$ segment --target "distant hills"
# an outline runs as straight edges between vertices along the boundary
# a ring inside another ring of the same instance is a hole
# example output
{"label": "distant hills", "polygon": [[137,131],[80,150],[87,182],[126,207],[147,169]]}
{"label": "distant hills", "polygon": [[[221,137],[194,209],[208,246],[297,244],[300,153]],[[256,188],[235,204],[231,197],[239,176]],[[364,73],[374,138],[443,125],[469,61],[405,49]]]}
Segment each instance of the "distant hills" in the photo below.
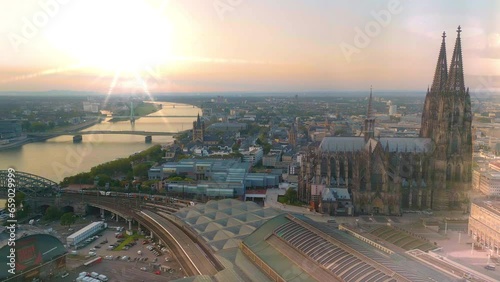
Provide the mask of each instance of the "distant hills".
{"label": "distant hills", "polygon": [[41,97],[45,96],[50,97],[58,97],[71,96],[75,97],[80,96],[99,96],[103,95],[102,93],[83,91],[60,90],[51,90],[49,91],[0,91],[0,96],[11,96],[34,97]]}
{"label": "distant hills", "polygon": [[[152,96],[157,97],[179,96],[186,97],[212,97],[216,96],[235,97],[263,97],[267,96],[280,97],[292,97],[296,95],[300,98],[308,97],[347,97],[364,97],[368,95],[369,90],[359,91],[352,91],[347,90],[343,91],[314,91],[306,92],[302,91],[292,92],[214,92],[184,93],[178,92],[172,93],[153,93]],[[85,91],[61,90],[52,90],[48,91],[0,91],[0,96],[36,97],[75,97],[98,96],[104,96],[104,93]],[[408,97],[425,97],[426,91],[389,90],[378,90],[373,92],[375,96],[384,97],[399,97],[403,96]],[[471,95],[479,96],[486,98],[496,93],[471,93]],[[116,93],[112,96],[145,96],[145,94],[140,95],[127,93],[120,94]]]}
{"label": "distant hills", "polygon": [[[257,97],[262,96],[267,96],[282,97],[298,95],[300,97],[313,96],[317,97],[328,96],[336,96],[341,97],[346,96],[360,96],[358,97],[366,96],[369,90],[364,91],[314,91],[306,92],[302,91],[294,92],[203,92],[197,93],[175,92],[165,93],[167,92],[154,93],[151,95],[156,96],[198,96],[196,97],[205,96],[219,96],[234,97],[253,96]],[[101,96],[105,95],[104,93],[85,91],[61,90],[51,90],[49,91],[0,91],[0,96],[6,96],[41,97],[45,96],[49,97],[78,96]],[[378,91],[374,92],[378,96],[395,96],[400,95],[421,96],[425,95],[425,92],[419,91],[395,91]],[[140,95],[135,95],[127,93],[119,94],[121,93],[114,93],[113,96],[142,96]]]}

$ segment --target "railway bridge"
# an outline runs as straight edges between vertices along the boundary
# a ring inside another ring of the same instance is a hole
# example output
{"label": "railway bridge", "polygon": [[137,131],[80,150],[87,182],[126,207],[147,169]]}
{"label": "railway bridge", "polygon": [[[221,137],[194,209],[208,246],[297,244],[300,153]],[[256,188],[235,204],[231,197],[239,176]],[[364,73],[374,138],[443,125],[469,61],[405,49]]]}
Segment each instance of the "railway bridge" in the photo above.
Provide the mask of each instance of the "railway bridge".
{"label": "railway bridge", "polygon": [[[190,236],[176,223],[157,213],[157,207],[162,205],[151,205],[152,203],[141,197],[134,198],[93,195],[81,193],[61,193],[60,187],[54,181],[35,175],[22,172],[15,172],[17,190],[27,193],[26,201],[31,201],[37,212],[42,212],[50,206],[56,206],[65,212],[72,212],[85,214],[92,209],[98,210],[102,216],[106,211],[115,215],[115,220],[123,219],[128,222],[130,232],[135,225],[140,230],[144,228],[150,231],[151,236],[158,239],[165,244],[172,250],[172,254],[177,258],[187,276],[202,275],[213,275],[224,269],[223,265],[216,259],[209,248],[204,247],[203,243]],[[12,177],[7,170],[1,170],[0,175],[0,198],[6,198],[8,189],[8,178]],[[164,212],[169,209],[173,212],[172,208],[165,207]]]}

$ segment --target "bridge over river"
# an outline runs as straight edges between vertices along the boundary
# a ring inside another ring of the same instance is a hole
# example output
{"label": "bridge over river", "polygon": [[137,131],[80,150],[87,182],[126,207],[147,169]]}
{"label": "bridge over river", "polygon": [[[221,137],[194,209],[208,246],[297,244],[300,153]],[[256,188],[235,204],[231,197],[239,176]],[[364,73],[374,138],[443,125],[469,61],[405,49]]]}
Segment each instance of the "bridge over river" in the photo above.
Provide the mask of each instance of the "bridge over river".
{"label": "bridge over river", "polygon": [[27,136],[34,137],[48,137],[52,136],[71,135],[78,135],[101,134],[117,134],[132,135],[155,136],[172,136],[180,132],[163,132],[141,131],[137,131],[127,130],[123,131],[101,130],[96,131],[62,131],[46,133],[31,133]]}

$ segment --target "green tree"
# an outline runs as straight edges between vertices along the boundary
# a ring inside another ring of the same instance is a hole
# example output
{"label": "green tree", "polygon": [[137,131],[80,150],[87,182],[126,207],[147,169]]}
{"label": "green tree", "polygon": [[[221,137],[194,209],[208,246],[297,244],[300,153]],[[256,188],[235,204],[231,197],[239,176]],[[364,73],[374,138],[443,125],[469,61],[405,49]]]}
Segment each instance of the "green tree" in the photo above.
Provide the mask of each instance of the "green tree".
{"label": "green tree", "polygon": [[71,225],[75,223],[76,222],[76,218],[72,212],[68,212],[63,214],[60,219],[60,223],[61,225],[71,227]]}
{"label": "green tree", "polygon": [[285,203],[290,204],[294,204],[297,200],[297,191],[296,191],[292,188],[288,188],[284,195]]}
{"label": "green tree", "polygon": [[57,207],[51,206],[50,207],[49,206],[45,212],[44,219],[47,220],[52,220],[59,219],[61,216],[61,212]]}
{"label": "green tree", "polygon": [[264,154],[268,154],[270,151],[272,147],[272,145],[268,143],[265,143],[261,146],[263,146],[263,152]]}
{"label": "green tree", "polygon": [[42,132],[46,131],[48,127],[45,123],[41,122],[34,122],[32,123],[31,124],[31,130],[34,132]]}
{"label": "green tree", "polygon": [[100,179],[99,180],[98,185],[101,186],[101,187],[106,185],[106,183],[111,183],[112,180],[110,176],[106,174],[100,174],[96,176]]}
{"label": "green tree", "polygon": [[135,165],[133,168],[133,174],[135,177],[139,177],[142,179],[146,179],[148,176],[148,170],[152,166],[146,163],[140,163],[142,164]]}
{"label": "green tree", "polygon": [[240,144],[237,142],[236,141],[232,147],[232,152],[238,152],[239,148],[240,148]]}

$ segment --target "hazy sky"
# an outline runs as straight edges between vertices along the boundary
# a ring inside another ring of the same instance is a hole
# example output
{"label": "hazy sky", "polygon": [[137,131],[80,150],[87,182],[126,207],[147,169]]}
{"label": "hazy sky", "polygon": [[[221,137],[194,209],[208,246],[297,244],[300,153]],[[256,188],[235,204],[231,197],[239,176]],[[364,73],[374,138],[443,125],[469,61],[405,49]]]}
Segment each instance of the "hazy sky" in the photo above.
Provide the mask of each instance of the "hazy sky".
{"label": "hazy sky", "polygon": [[278,91],[367,90],[372,84],[375,90],[425,90],[432,80],[443,30],[447,32],[448,65],[455,42],[457,25],[462,25],[462,41],[466,84],[473,90],[500,90],[500,1],[417,0],[408,1],[320,0],[38,0],[0,0],[0,91],[18,91],[73,90],[121,93],[166,92],[259,91]]}

